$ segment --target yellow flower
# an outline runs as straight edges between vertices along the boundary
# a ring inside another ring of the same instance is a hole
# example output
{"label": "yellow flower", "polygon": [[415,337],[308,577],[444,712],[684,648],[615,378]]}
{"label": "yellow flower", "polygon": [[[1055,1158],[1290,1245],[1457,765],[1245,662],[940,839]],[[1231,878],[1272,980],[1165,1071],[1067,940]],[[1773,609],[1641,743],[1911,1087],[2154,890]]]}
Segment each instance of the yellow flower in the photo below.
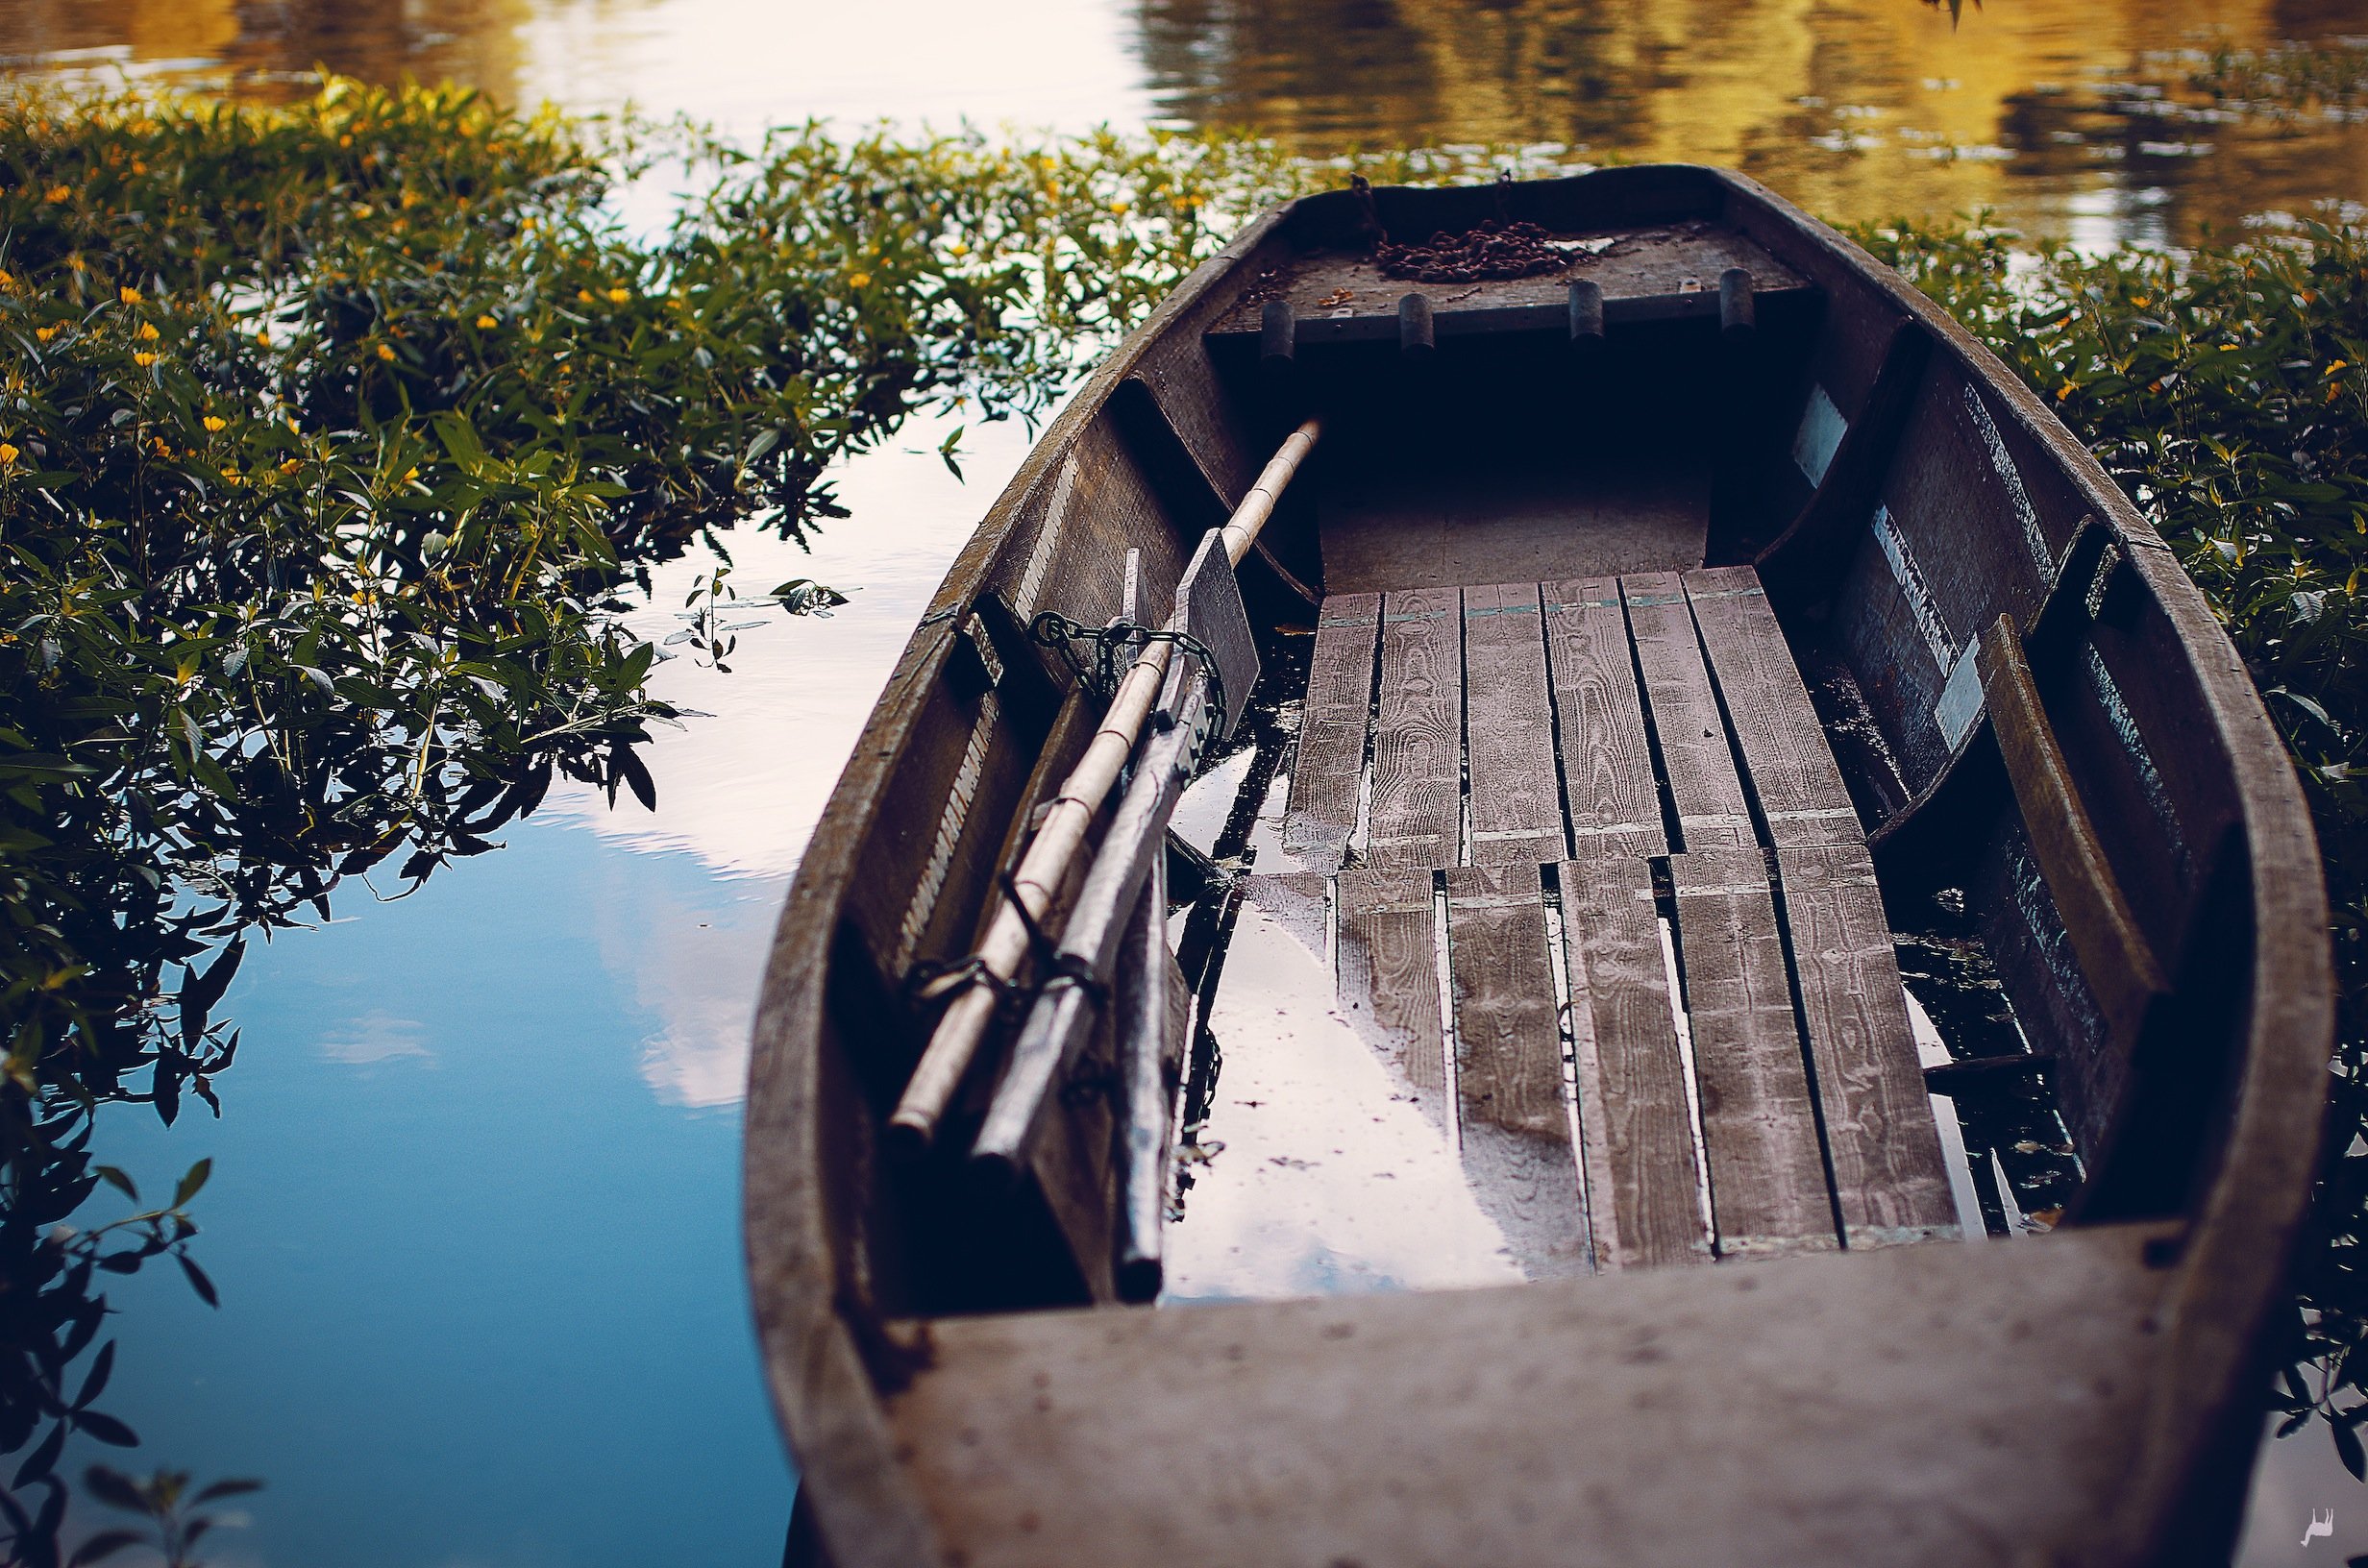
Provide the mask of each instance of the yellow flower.
{"label": "yellow flower", "polygon": [[607,297],[611,303],[620,305],[629,302],[632,297],[632,293],[629,288],[621,286],[614,286],[607,290]]}
{"label": "yellow flower", "polygon": [[135,175],[145,175],[149,170],[143,159],[135,159],[131,166]]}
{"label": "yellow flower", "polygon": [[280,472],[284,475],[291,476],[298,472],[302,465],[300,459],[290,458],[282,462],[279,466]]}
{"label": "yellow flower", "polygon": [[418,481],[420,475],[420,470],[415,466],[409,467],[404,477],[403,482],[408,483]]}
{"label": "yellow flower", "polygon": [[158,355],[153,353],[143,351],[135,354],[134,357],[136,364],[142,368],[153,366],[158,361]]}
{"label": "yellow flower", "polygon": [[496,318],[490,314],[481,314],[476,321],[477,328],[481,330],[494,330],[498,325]]}
{"label": "yellow flower", "polygon": [[2331,378],[2348,368],[2349,362],[2343,359],[2338,359],[2330,364],[2326,369],[2325,376]]}
{"label": "yellow flower", "polygon": [[0,287],[6,287],[12,286],[15,281],[12,275],[4,269],[0,269]]}
{"label": "yellow flower", "polygon": [[142,302],[142,295],[136,287],[126,285],[119,288],[119,300],[127,306],[136,306]]}
{"label": "yellow flower", "polygon": [[44,344],[51,341],[61,330],[58,326],[36,329],[37,339]]}
{"label": "yellow flower", "polygon": [[849,282],[851,287],[860,289],[868,286],[872,281],[870,273],[865,272],[856,272],[850,275]]}
{"label": "yellow flower", "polygon": [[62,184],[52,187],[45,192],[45,200],[51,204],[62,204],[71,199],[72,193],[71,188]]}
{"label": "yellow flower", "polygon": [[220,475],[224,479],[235,482],[240,477],[238,471],[234,467],[225,466],[219,470]]}
{"label": "yellow flower", "polygon": [[209,432],[219,433],[227,428],[227,421],[217,416],[209,415],[204,417],[202,422],[204,427]]}
{"label": "yellow flower", "polygon": [[19,449],[13,445],[6,442],[0,442],[0,468],[13,465],[19,455]]}
{"label": "yellow flower", "polygon": [[949,248],[949,253],[952,256],[957,257],[965,256],[969,253],[969,248],[966,243],[955,241]]}
{"label": "yellow flower", "polygon": [[158,329],[151,323],[143,323],[137,330],[136,334],[140,340],[153,342],[159,340],[160,334]]}
{"label": "yellow flower", "polygon": [[588,289],[580,288],[577,296],[578,302],[588,305],[595,303],[594,297]]}
{"label": "yellow flower", "polygon": [[353,209],[354,216],[359,219],[367,219],[374,215],[374,208],[369,203],[358,203]]}
{"label": "yellow flower", "polygon": [[2067,400],[2073,390],[2073,383],[2068,381],[2059,388],[2056,399],[2060,402]]}
{"label": "yellow flower", "polygon": [[263,330],[259,330],[256,334],[257,343],[261,347],[268,348],[272,345],[268,331]]}
{"label": "yellow flower", "polygon": [[395,352],[390,345],[382,343],[378,346],[376,351],[378,357],[383,361],[393,361],[396,356]]}

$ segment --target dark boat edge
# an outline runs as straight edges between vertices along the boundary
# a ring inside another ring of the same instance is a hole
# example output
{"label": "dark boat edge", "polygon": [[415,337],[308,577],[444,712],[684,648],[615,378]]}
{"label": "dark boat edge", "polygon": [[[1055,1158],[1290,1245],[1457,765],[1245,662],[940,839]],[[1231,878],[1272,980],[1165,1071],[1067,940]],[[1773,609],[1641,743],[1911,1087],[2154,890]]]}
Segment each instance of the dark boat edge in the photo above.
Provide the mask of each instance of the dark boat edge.
{"label": "dark boat edge", "polygon": [[[2229,1539],[2261,1417],[2269,1343],[2265,1329],[2308,1204],[2334,1021],[2327,911],[2315,837],[2293,768],[2249,675],[2194,585],[2136,508],[2028,387],[1944,312],[1850,241],[1745,177],[1691,165],[1646,165],[1571,177],[1616,205],[1622,189],[1719,188],[1727,219],[1780,257],[1809,253],[1862,281],[1947,349],[2078,487],[2174,626],[2235,783],[2256,930],[2243,1059],[2209,1169],[2196,1181],[2176,1256],[2156,1259],[2166,1271],[2158,1357],[2137,1466],[2101,1540],[2106,1562],[2185,1561]],[[958,556],[898,662],[809,844],[777,925],[753,1027],[744,1147],[744,1232],[758,1332],[777,1414],[796,1433],[802,1490],[841,1566],[944,1561],[921,1498],[897,1456],[852,1301],[833,1219],[835,1185],[857,1179],[824,1114],[834,1099],[822,1076],[832,1054],[818,1049],[839,909],[886,783],[957,640],[958,612],[979,595],[1028,498],[1153,344],[1225,306],[1219,289],[1235,270],[1318,205],[1345,199],[1328,192],[1271,209],[1185,281],[1093,374],[1047,429]]]}

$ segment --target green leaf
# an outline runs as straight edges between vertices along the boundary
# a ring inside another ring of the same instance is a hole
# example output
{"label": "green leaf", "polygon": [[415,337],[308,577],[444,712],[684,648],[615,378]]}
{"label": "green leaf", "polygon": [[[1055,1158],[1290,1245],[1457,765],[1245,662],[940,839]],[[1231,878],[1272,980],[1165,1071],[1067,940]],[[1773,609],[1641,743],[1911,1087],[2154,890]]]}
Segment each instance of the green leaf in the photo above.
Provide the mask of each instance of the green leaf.
{"label": "green leaf", "polygon": [[185,1173],[177,1186],[172,1207],[176,1209],[184,1207],[204,1188],[211,1173],[211,1161],[210,1157],[199,1160]]}

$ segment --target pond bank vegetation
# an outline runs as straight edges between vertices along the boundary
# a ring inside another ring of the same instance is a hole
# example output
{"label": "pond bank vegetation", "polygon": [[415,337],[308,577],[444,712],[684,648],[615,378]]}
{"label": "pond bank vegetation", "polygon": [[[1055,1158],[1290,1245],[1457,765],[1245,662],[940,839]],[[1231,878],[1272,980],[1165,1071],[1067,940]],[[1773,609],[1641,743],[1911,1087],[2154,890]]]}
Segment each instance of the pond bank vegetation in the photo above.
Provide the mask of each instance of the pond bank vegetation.
{"label": "pond bank vegetation", "polygon": [[[103,1279],[170,1254],[210,1301],[188,1213],[203,1169],[157,1208],[92,1152],[93,1116],[109,1102],[213,1107],[239,1036],[215,1011],[253,933],[322,919],[346,877],[397,896],[448,861],[482,852],[561,777],[653,798],[636,748],[673,712],[645,689],[660,652],[621,623],[649,566],[702,540],[728,558],[731,528],[844,526],[830,473],[925,409],[1032,419],[1253,210],[1359,172],[1386,184],[1550,172],[1568,155],[1468,148],[1308,161],[1251,139],[1150,133],[1021,140],[783,131],[743,149],[684,127],[515,115],[463,91],[327,81],[312,99],[271,109],[153,95],[73,101],[30,88],[0,97],[0,975],[10,1002],[0,1105],[0,1451],[14,1466],[0,1505],[14,1559],[57,1560],[66,1434],[128,1446],[136,1434],[98,1408],[111,1365]],[[2053,403],[2182,554],[2260,681],[2319,812],[2349,1004],[2336,1077],[2341,1129],[2368,1126],[2360,1008],[2368,852],[2361,588],[2368,525],[2368,230],[2305,219],[2173,255],[2075,256],[1967,225],[1881,228],[1858,236],[1936,297]],[[2368,1225],[2368,1164],[2331,1138],[2319,1239],[2305,1263],[2286,1399],[2297,1421],[2324,1413],[2354,1470],[2368,1298],[2351,1260]],[[618,218],[622,189],[675,189],[672,218],[647,233]],[[67,1225],[105,1182],[134,1206],[114,1227]],[[768,596],[793,614],[831,597],[802,580]]]}

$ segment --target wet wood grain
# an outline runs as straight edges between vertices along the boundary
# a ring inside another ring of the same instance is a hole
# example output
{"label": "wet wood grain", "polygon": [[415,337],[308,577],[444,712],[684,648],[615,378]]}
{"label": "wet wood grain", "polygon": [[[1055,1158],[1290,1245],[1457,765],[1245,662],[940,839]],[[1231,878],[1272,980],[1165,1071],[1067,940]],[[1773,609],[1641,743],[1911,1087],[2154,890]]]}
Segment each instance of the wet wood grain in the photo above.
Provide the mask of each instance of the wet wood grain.
{"label": "wet wood grain", "polygon": [[1627,625],[1616,578],[1557,580],[1541,585],[1573,854],[1580,857],[1665,854],[1667,845]]}
{"label": "wet wood grain", "polygon": [[1477,864],[1536,865],[1560,859],[1564,851],[1563,821],[1538,586],[1533,583],[1465,588],[1463,601],[1472,861]]}
{"label": "wet wood grain", "polygon": [[1779,852],[1779,872],[1837,1199],[1848,1245],[1858,1247],[1921,1240],[1956,1234],[1956,1213],[1872,863],[1864,848],[1851,844],[1789,847]]}
{"label": "wet wood grain", "polygon": [[1560,878],[1573,1028],[1578,1107],[1591,1238],[1598,1268],[1631,1268],[1708,1260],[1711,1248],[1699,1202],[1699,1176],[1681,1055],[1672,1017],[1665,957],[1648,864],[1640,858],[1608,858],[1562,865]]}
{"label": "wet wood grain", "polygon": [[1367,739],[1371,713],[1372,684],[1381,595],[1336,595],[1325,600],[1319,615],[1300,735],[1291,780],[1285,828],[1286,847],[1316,870],[1337,870],[1356,824]]}
{"label": "wet wood grain", "polygon": [[1482,1209],[1503,1230],[1509,1250],[1531,1279],[1566,1277],[1588,1270],[1584,1216],[1564,1081],[1541,883],[1535,866],[1474,867],[1447,870],[1448,951],[1455,1023],[1457,1100],[1465,1175]]}
{"label": "wet wood grain", "polygon": [[1695,622],[1771,841],[1777,845],[1863,843],[1863,831],[1784,634],[1751,567],[1732,567],[1687,574],[1684,580]]}
{"label": "wet wood grain", "polygon": [[1631,576],[1620,579],[1652,722],[1686,850],[1754,843],[1747,806],[1679,574]]}
{"label": "wet wood grain", "polygon": [[1367,859],[1376,869],[1441,868],[1456,864],[1461,853],[1463,687],[1460,598],[1456,589],[1395,592],[1385,596],[1380,649],[1380,699],[1375,728]]}
{"label": "wet wood grain", "polygon": [[1718,1246],[1725,1255],[1835,1246],[1838,1242],[1810,1088],[1794,1017],[1787,969],[1764,862],[1758,848],[1724,848],[1672,856],[1679,943]]}

